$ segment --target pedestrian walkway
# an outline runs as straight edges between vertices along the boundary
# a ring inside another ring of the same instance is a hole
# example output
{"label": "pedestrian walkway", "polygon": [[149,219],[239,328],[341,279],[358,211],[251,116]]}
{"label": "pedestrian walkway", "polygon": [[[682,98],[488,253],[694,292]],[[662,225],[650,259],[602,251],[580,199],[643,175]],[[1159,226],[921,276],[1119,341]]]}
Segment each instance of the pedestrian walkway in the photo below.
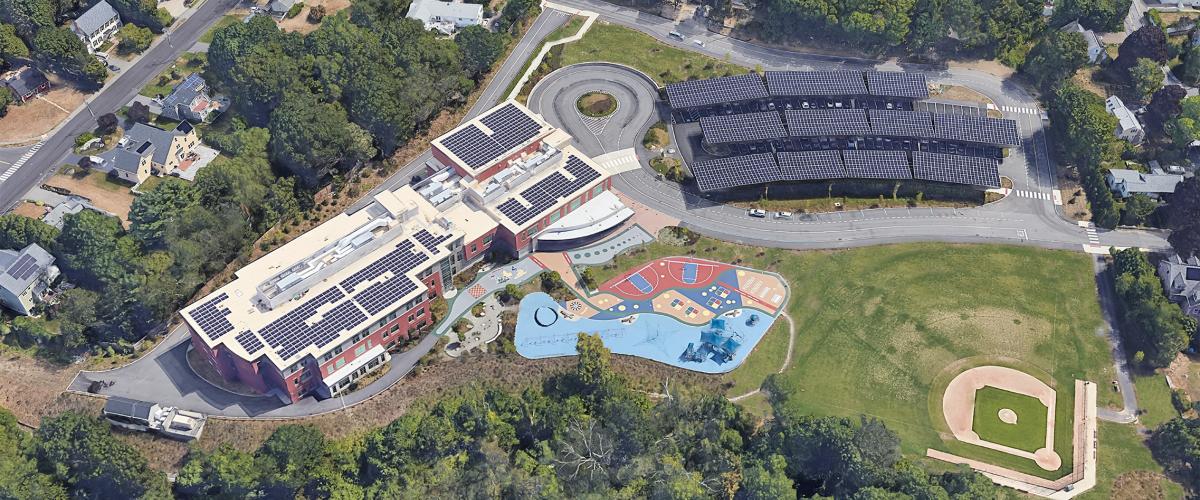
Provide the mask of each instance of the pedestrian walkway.
{"label": "pedestrian walkway", "polygon": [[42,141],[35,144],[5,171],[0,176],[0,183],[4,182],[16,172],[41,148],[45,141]]}
{"label": "pedestrian walkway", "polygon": [[1023,190],[1013,190],[1013,193],[1020,197],[1050,201],[1052,201],[1052,197],[1050,193],[1046,192],[1031,191]]}
{"label": "pedestrian walkway", "polygon": [[1001,108],[1003,112],[1007,113],[1022,114],[1038,115],[1042,112],[1036,108],[1030,107],[1002,106]]}
{"label": "pedestrian walkway", "polygon": [[633,170],[641,169],[641,165],[637,156],[634,148],[628,148],[623,150],[617,151],[594,157],[592,160],[605,170],[614,175]]}

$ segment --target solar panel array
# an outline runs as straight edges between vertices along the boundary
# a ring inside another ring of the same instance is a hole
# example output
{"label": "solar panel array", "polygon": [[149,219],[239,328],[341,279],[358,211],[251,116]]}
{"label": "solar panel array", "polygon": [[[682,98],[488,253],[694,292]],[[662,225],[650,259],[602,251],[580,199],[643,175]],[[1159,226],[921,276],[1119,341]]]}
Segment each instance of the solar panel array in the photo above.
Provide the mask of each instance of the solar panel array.
{"label": "solar panel array", "polygon": [[676,109],[697,107],[759,99],[763,99],[769,97],[766,87],[761,77],[754,73],[749,74],[700,80],[690,80],[666,85],[666,92],[670,105]]}
{"label": "solar panel array", "polygon": [[931,113],[923,111],[892,110],[878,110],[872,109],[869,113],[871,130],[874,134],[886,136],[926,138],[933,136],[933,118]]}
{"label": "solar panel array", "polygon": [[218,305],[229,298],[227,293],[223,292],[187,312],[203,333],[207,335],[210,340],[216,340],[225,334],[233,330],[233,326],[226,317],[230,314],[229,308],[219,308]]}
{"label": "solar panel array", "polygon": [[823,151],[778,152],[778,162],[781,180],[797,181],[845,178],[847,174],[841,157],[838,151],[827,150]]}
{"label": "solar panel array", "polygon": [[337,302],[346,296],[341,290],[335,287],[323,292],[305,302],[298,307],[260,329],[261,338],[283,359],[288,359],[310,346],[322,347],[330,343],[343,332],[356,327],[368,318],[356,306],[353,301],[346,301],[323,313],[318,319],[314,320],[318,308]]}
{"label": "solar panel array", "polygon": [[842,108],[838,109],[786,110],[785,115],[789,134],[794,137],[845,136],[862,136],[870,133],[870,127],[867,118],[866,110]]}
{"label": "solar panel array", "polygon": [[407,261],[417,255],[413,251],[414,245],[411,240],[406,239],[396,245],[396,249],[381,257],[365,267],[345,278],[339,283],[343,289],[353,292],[355,287],[363,282],[372,280],[389,270],[407,267]]}
{"label": "solar panel array", "polygon": [[1006,119],[961,115],[945,115],[939,114],[934,116],[934,137],[942,139],[985,144],[1009,146],[1016,146],[1020,144],[1015,121]]}
{"label": "solar panel array", "polygon": [[565,168],[575,179],[571,180],[559,172],[554,172],[537,183],[523,190],[520,195],[531,205],[527,207],[513,197],[497,205],[497,209],[516,224],[523,224],[555,205],[559,199],[570,196],[599,177],[600,173],[578,158],[572,155],[568,155],[565,164]]}
{"label": "solar panel array", "polygon": [[772,96],[841,96],[868,95],[868,90],[861,71],[837,70],[833,71],[769,71],[765,73],[766,85]]}
{"label": "solar panel array", "polygon": [[38,270],[37,260],[32,256],[27,254],[21,256],[18,260],[7,269],[6,273],[11,276],[19,280],[26,280]]}
{"label": "solar panel array", "polygon": [[787,136],[787,131],[784,126],[779,113],[772,111],[730,115],[720,115],[701,118],[700,123],[706,142],[713,144],[718,144],[779,139]]}
{"label": "solar panel array", "polygon": [[1000,180],[998,172],[998,163],[995,159],[963,156],[947,154],[931,153],[916,151],[913,155],[913,165],[914,177],[918,179],[940,182],[992,187],[1000,187]]}
{"label": "solar panel array", "polygon": [[414,234],[414,238],[424,247],[432,253],[436,253],[437,245],[446,240],[451,236],[449,234],[445,234],[436,236],[425,229],[421,229]]}
{"label": "solar panel array", "polygon": [[842,152],[849,178],[876,179],[912,179],[907,153],[903,151],[873,150],[846,150]]}
{"label": "solar panel array", "polygon": [[705,191],[721,189],[738,186],[758,184],[780,180],[779,169],[772,154],[766,153],[761,153],[696,162],[692,167],[692,172],[701,190]]}
{"label": "solar panel array", "polygon": [[490,136],[473,123],[441,140],[442,145],[473,169],[493,161],[506,152],[535,137],[540,129],[540,124],[510,103],[485,116],[481,117],[479,121],[492,131]]}
{"label": "solar panel array", "polygon": [[920,73],[898,72],[885,72],[867,71],[866,76],[867,86],[871,95],[901,97],[916,99],[925,99],[929,97],[927,84],[925,76]]}
{"label": "solar panel array", "polygon": [[253,331],[246,330],[236,336],[235,339],[243,348],[248,354],[252,355],[261,349],[264,345],[263,343]]}

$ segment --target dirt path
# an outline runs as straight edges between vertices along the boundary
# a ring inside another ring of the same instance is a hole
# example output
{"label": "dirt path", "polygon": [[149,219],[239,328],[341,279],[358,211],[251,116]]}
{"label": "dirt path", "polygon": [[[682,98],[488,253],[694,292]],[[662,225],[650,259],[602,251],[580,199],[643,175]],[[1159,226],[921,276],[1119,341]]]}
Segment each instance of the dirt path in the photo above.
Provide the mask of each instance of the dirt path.
{"label": "dirt path", "polygon": [[[789,335],[788,346],[784,361],[781,366],[775,374],[782,374],[791,364],[795,338],[795,327],[792,318],[786,313],[782,313],[781,316],[786,319],[789,325]],[[760,389],[755,389],[744,394],[727,398],[732,402],[737,402],[758,394],[763,391]]]}

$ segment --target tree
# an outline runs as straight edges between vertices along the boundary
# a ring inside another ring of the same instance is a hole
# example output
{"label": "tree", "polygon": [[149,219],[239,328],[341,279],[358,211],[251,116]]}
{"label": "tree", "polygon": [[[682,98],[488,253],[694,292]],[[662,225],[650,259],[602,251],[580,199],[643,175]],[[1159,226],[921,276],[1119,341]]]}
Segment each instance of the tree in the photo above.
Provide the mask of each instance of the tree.
{"label": "tree", "polygon": [[253,455],[239,451],[227,445],[223,445],[211,453],[205,453],[199,450],[194,450],[189,453],[176,481],[176,491],[184,496],[198,498],[238,499],[255,497],[263,475],[254,461]]}
{"label": "tree", "polygon": [[107,216],[91,210],[85,210],[78,213],[67,215],[64,219],[64,227],[56,242],[56,254],[61,260],[63,269],[71,280],[95,286],[116,281],[123,273],[123,259],[119,256],[118,239],[122,232],[120,225],[116,218]]}
{"label": "tree", "polygon": [[1185,258],[1195,255],[1200,255],[1200,179],[1191,176],[1177,186],[1175,192],[1169,196],[1166,211],[1167,226],[1172,232],[1167,239],[1177,254]]}
{"label": "tree", "polygon": [[133,448],[111,434],[107,425],[97,418],[73,412],[67,412],[44,420],[38,430],[37,457],[43,470],[51,471],[57,479],[66,483],[82,497],[93,498],[166,498],[169,494],[164,475],[149,468],[145,459]]}
{"label": "tree", "polygon": [[172,21],[170,13],[158,8],[157,0],[110,0],[111,4],[126,24],[135,24],[149,29],[156,33],[162,33],[166,27],[170,25]]}
{"label": "tree", "polygon": [[32,243],[36,244],[49,251],[53,251],[56,239],[60,233],[58,229],[39,220],[14,214],[0,215],[0,249],[21,249]]}
{"label": "tree", "polygon": [[1148,443],[1154,457],[1172,477],[1182,478],[1190,489],[1200,488],[1200,419],[1177,417],[1155,428]]}
{"label": "tree", "polygon": [[154,38],[153,32],[148,28],[142,27],[132,24],[125,24],[119,31],[120,42],[117,48],[124,53],[140,53],[149,48]]}
{"label": "tree", "polygon": [[1200,46],[1191,46],[1183,56],[1183,65],[1180,76],[1182,81],[1189,85],[1195,85],[1200,82]]}
{"label": "tree", "polygon": [[359,126],[349,122],[345,109],[338,103],[323,102],[317,95],[306,91],[296,91],[287,93],[279,107],[272,112],[270,121],[272,158],[310,185],[333,169],[349,170],[375,154],[370,135]]}
{"label": "tree", "polygon": [[499,293],[499,299],[506,304],[511,304],[520,301],[525,295],[524,291],[519,287],[510,283],[503,288]]}
{"label": "tree", "polygon": [[134,122],[139,123],[148,123],[150,119],[150,112],[148,106],[140,102],[135,102],[130,105],[126,113],[127,117]]}
{"label": "tree", "polygon": [[1130,78],[1134,85],[1135,90],[1140,99],[1145,99],[1149,97],[1154,93],[1163,88],[1164,75],[1159,64],[1148,58],[1139,58],[1136,64],[1129,69]]}
{"label": "tree", "polygon": [[8,106],[14,102],[14,98],[11,92],[0,92],[0,117],[7,116]]}
{"label": "tree", "polygon": [[1078,20],[1080,24],[1089,29],[1104,32],[1119,31],[1123,26],[1123,22],[1130,8],[1131,0],[1062,0],[1055,5],[1052,26],[1061,26],[1071,21]]}
{"label": "tree", "polygon": [[1144,363],[1153,368],[1165,367],[1173,361],[1178,353],[1187,346],[1196,328],[1196,320],[1185,315],[1179,307],[1167,300],[1152,266],[1138,248],[1131,248],[1114,253],[1115,287],[1123,314],[1121,333],[1125,340],[1134,350],[1145,352]]}
{"label": "tree", "polygon": [[71,349],[85,345],[87,332],[100,324],[96,308],[99,298],[96,293],[82,288],[73,288],[62,293],[50,313],[51,317],[59,322],[62,349]]}
{"label": "tree", "polygon": [[1127,70],[1137,64],[1139,59],[1147,59],[1160,64],[1165,63],[1168,59],[1167,38],[1161,27],[1148,23],[1131,34],[1119,45],[1118,56],[1115,62],[1118,68]]}
{"label": "tree", "polygon": [[1154,93],[1147,107],[1145,121],[1152,134],[1162,134],[1166,124],[1173,120],[1182,110],[1181,102],[1188,95],[1183,87],[1176,85],[1169,85]]}
{"label": "tree", "polygon": [[255,461],[264,474],[269,489],[279,492],[290,498],[308,486],[319,477],[318,471],[327,466],[326,460],[327,446],[324,436],[320,430],[311,425],[284,425],[276,429],[255,454]]}
{"label": "tree", "polygon": [[21,428],[17,420],[8,410],[0,408],[0,472],[0,497],[18,499],[65,500],[68,496],[61,486],[54,481],[52,477],[42,473],[38,470],[36,462],[27,454],[33,442],[33,436]]}
{"label": "tree", "polygon": [[471,77],[478,79],[484,73],[488,71],[504,52],[507,38],[501,33],[494,33],[481,26],[469,26],[458,33],[455,39],[462,54],[463,66]]}
{"label": "tree", "polygon": [[119,121],[117,117],[114,113],[107,113],[99,116],[97,119],[97,133],[104,135],[108,135],[114,133],[119,125]]}
{"label": "tree", "polygon": [[55,10],[49,0],[1,0],[0,5],[0,21],[14,26],[16,34],[26,41],[31,40],[40,29],[55,26]]}
{"label": "tree", "polygon": [[1043,37],[1032,50],[1021,69],[1022,73],[1028,75],[1039,88],[1048,90],[1071,77],[1077,70],[1088,62],[1087,44],[1082,33],[1052,30]]}
{"label": "tree", "polygon": [[175,178],[167,177],[153,189],[138,196],[131,205],[128,218],[130,222],[130,234],[148,248],[165,246],[166,227],[188,208],[199,203],[199,194],[191,183]]}
{"label": "tree", "polygon": [[787,461],[780,455],[776,454],[769,457],[764,464],[757,464],[745,470],[742,480],[742,487],[739,491],[739,497],[748,500],[771,500],[792,498],[796,497],[794,482],[786,474]]}
{"label": "tree", "polygon": [[10,62],[14,59],[28,58],[30,54],[29,50],[25,43],[17,34],[14,26],[7,24],[0,24],[0,58]]}
{"label": "tree", "polygon": [[532,0],[510,0],[505,3],[498,20],[498,24],[501,29],[510,31],[515,30],[515,26],[537,8],[538,4]]}
{"label": "tree", "polygon": [[320,23],[327,14],[327,8],[323,5],[315,5],[310,8],[307,17],[307,21],[313,24]]}
{"label": "tree", "polygon": [[1124,205],[1121,209],[1121,224],[1129,226],[1137,226],[1145,224],[1147,220],[1157,207],[1157,203],[1144,193],[1136,193],[1125,201]]}

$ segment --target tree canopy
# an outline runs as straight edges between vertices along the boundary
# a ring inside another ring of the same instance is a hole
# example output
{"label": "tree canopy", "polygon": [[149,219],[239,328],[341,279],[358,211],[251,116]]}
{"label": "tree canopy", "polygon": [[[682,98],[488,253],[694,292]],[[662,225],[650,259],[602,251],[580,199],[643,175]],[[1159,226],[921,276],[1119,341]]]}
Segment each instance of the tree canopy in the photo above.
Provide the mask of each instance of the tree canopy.
{"label": "tree canopy", "polygon": [[1165,296],[1160,282],[1148,260],[1136,247],[1114,253],[1114,273],[1115,287],[1123,314],[1121,333],[1132,351],[1143,353],[1145,365],[1154,368],[1166,367],[1187,346],[1196,330],[1196,321],[1184,314],[1178,306],[1169,302]]}

